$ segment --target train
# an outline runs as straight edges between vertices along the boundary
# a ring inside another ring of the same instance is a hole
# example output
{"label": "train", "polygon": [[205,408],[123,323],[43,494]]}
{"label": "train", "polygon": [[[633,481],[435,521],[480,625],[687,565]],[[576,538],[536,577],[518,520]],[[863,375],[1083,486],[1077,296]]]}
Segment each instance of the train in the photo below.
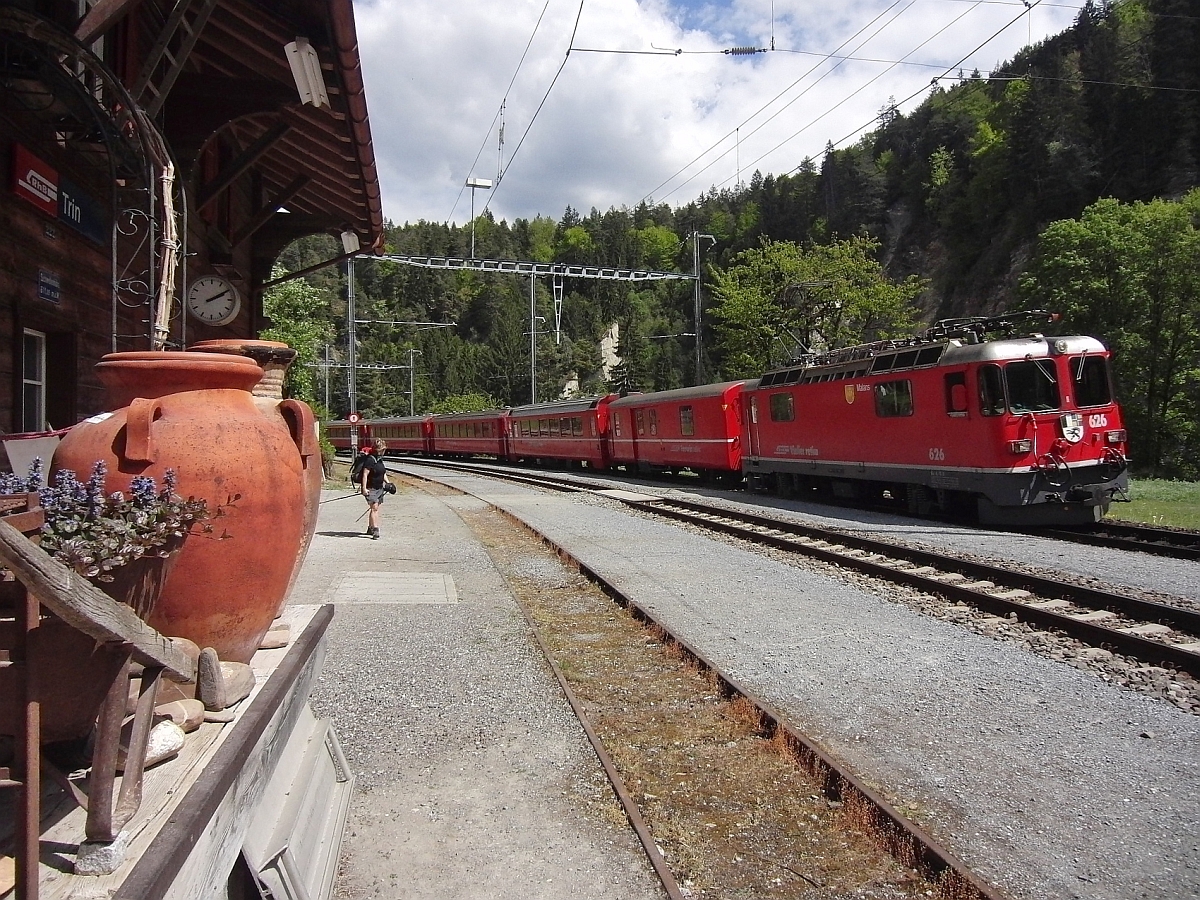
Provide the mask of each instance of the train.
{"label": "train", "polygon": [[889,503],[917,515],[967,515],[989,525],[1020,526],[1078,525],[1099,521],[1114,500],[1128,499],[1128,436],[1113,387],[1110,353],[1099,340],[1086,336],[1052,336],[1020,330],[1050,314],[1032,312],[998,317],[946,320],[912,337],[801,355],[759,377],[660,392],[617,394],[466,413],[330,423],[327,436],[340,451],[377,439],[386,440],[389,455],[483,457],[513,462],[645,473],[693,473],[703,481],[737,485],[790,498]]}

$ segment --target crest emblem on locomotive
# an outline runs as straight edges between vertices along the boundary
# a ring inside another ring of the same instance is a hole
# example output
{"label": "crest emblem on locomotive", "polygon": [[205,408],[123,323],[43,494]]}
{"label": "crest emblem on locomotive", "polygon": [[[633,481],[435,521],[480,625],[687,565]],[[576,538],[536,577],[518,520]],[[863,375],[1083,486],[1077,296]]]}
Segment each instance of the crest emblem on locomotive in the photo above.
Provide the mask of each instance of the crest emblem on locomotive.
{"label": "crest emblem on locomotive", "polygon": [[856,389],[854,384],[847,384],[844,388],[844,393],[847,404],[853,404],[855,399]]}
{"label": "crest emblem on locomotive", "polygon": [[1071,443],[1077,443],[1082,440],[1084,433],[1083,418],[1081,414],[1077,413],[1071,413],[1062,416],[1060,420],[1064,439]]}

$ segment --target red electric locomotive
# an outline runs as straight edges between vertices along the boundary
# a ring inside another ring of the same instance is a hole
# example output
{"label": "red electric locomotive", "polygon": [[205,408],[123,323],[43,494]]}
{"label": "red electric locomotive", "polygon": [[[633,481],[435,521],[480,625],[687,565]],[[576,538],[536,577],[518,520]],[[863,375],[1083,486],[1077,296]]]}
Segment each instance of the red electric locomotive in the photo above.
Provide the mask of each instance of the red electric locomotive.
{"label": "red electric locomotive", "polygon": [[512,461],[564,461],[585,464],[590,468],[602,469],[607,467],[605,436],[608,426],[608,406],[618,395],[607,395],[603,397],[559,401],[512,408],[509,412],[508,458]]}
{"label": "red electric locomotive", "polygon": [[620,465],[633,469],[677,472],[685,468],[701,475],[741,480],[741,416],[743,380],[661,392],[628,395],[609,404],[608,454],[610,465]]}
{"label": "red electric locomotive", "polygon": [[489,456],[502,459],[506,457],[507,425],[507,410],[489,410],[485,411],[432,416],[430,420],[431,432],[431,451],[437,455],[460,456]]}
{"label": "red electric locomotive", "polygon": [[891,496],[916,513],[972,507],[984,524],[1077,524],[1099,520],[1115,495],[1124,496],[1128,486],[1126,432],[1111,387],[1108,352],[1098,340],[1083,336],[986,338],[996,332],[1014,333],[1018,325],[1045,313],[941,323],[909,341],[889,341],[829,352],[771,372],[746,387],[743,422],[746,445],[743,466],[752,487],[772,487],[785,496],[814,489],[843,498]]}

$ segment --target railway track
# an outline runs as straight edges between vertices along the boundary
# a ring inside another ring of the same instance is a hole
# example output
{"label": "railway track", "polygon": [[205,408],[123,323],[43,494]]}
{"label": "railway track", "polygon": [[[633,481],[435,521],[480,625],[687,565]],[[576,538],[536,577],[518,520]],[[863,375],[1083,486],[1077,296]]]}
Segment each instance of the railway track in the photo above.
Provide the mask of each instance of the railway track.
{"label": "railway track", "polygon": [[[886,580],[966,603],[995,616],[1022,621],[1039,628],[1058,631],[1084,643],[1123,654],[1151,666],[1168,666],[1200,678],[1200,612],[1012,569],[810,525],[806,525],[689,500],[655,498],[650,500],[616,497],[632,508],[791,553],[798,553]],[[567,476],[515,472],[504,467],[438,460],[433,465],[560,491],[597,492],[597,487]]]}
{"label": "railway track", "polygon": [[1187,560],[1200,560],[1200,532],[1168,529],[1128,523],[1102,522],[1089,529],[1038,529],[1035,534],[1060,540],[1115,549],[1128,550]]}

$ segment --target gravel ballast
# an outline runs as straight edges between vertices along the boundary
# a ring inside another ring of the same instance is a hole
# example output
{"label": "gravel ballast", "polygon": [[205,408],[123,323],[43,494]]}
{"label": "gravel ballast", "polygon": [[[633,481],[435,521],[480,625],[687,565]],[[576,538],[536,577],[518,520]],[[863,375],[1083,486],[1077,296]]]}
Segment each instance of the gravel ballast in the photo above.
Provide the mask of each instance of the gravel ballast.
{"label": "gravel ballast", "polygon": [[802,570],[690,532],[616,510],[608,502],[557,495],[425,469],[423,474],[476,494],[531,524],[614,584],[851,767],[988,880],[1018,898],[1173,898],[1200,893],[1200,804],[1194,791],[1200,769],[1200,721],[1168,704],[1113,687],[1070,666],[919,614],[870,591],[822,574]]}
{"label": "gravel ballast", "polygon": [[[316,536],[291,599],[295,603],[336,603],[324,668],[311,699],[317,715],[331,717],[356,779],[335,896],[342,899],[427,897],[441,900],[559,898],[659,900],[663,894],[615,799],[589,744],[547,665],[532,641],[526,621],[483,548],[472,537],[448,502],[480,509],[477,499],[461,497],[446,502],[411,489],[385,502],[381,540],[371,541],[355,519],[365,508],[361,498],[326,491]],[[437,586],[446,574],[452,577],[458,602],[430,602],[430,598],[403,597],[404,576],[418,576]]]}

